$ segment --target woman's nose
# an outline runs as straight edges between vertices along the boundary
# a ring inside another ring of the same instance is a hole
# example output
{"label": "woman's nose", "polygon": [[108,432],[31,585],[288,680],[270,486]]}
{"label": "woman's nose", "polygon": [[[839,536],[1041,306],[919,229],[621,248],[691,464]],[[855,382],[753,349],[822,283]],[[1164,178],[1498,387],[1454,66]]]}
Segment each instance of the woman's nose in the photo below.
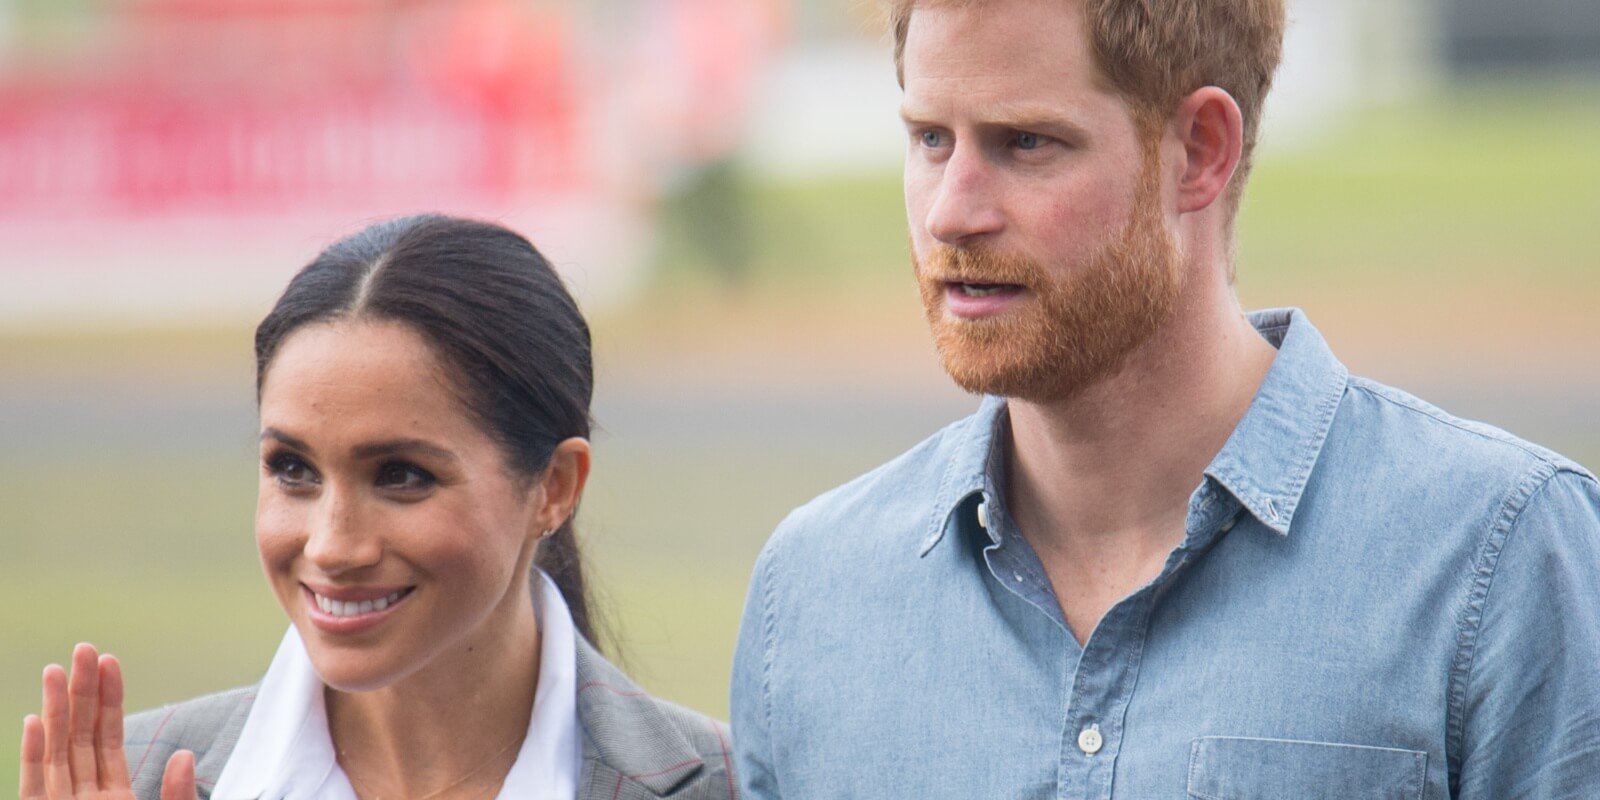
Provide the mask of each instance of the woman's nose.
{"label": "woman's nose", "polygon": [[304,551],[305,558],[325,574],[333,575],[375,565],[382,556],[381,537],[377,536],[366,521],[362,502],[348,490],[330,487],[318,498],[314,512],[310,515]]}

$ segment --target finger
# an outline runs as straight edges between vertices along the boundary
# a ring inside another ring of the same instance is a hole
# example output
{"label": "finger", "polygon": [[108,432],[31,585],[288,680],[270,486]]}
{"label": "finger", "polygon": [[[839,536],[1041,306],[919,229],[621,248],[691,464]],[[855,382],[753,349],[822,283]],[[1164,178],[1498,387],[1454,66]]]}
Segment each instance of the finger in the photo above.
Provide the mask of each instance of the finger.
{"label": "finger", "polygon": [[74,648],[69,686],[69,761],[74,789],[80,791],[93,791],[99,787],[95,742],[96,720],[99,704],[98,654],[92,645],[81,643]]}
{"label": "finger", "polygon": [[72,781],[68,757],[68,723],[67,674],[61,666],[53,664],[46,667],[43,674],[42,721],[45,745],[44,760],[44,775],[47,794],[55,798],[67,798],[73,796]]}
{"label": "finger", "polygon": [[168,761],[162,778],[161,800],[197,800],[195,777],[195,764],[193,752],[179,749]]}
{"label": "finger", "polygon": [[119,663],[113,655],[103,655],[99,657],[100,705],[97,721],[96,748],[101,786],[108,790],[120,790],[130,786],[127,762],[124,747],[124,686]]}
{"label": "finger", "polygon": [[41,800],[46,797],[44,771],[45,737],[43,724],[39,716],[29,715],[24,720],[22,738],[19,789],[19,799],[24,800]]}

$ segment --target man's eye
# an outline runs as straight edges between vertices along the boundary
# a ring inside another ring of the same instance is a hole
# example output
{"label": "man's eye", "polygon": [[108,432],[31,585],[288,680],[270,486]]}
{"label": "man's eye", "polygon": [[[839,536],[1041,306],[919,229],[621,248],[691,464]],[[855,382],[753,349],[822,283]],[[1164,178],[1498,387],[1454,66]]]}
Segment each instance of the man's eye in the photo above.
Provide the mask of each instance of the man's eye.
{"label": "man's eye", "polygon": [[377,486],[406,490],[417,490],[430,487],[436,482],[435,478],[425,470],[410,464],[396,462],[383,465],[379,470],[376,479]]}
{"label": "man's eye", "polygon": [[1045,138],[1037,134],[1024,132],[1019,132],[1015,139],[1015,143],[1018,149],[1025,150],[1031,150],[1036,149],[1045,143]]}
{"label": "man's eye", "polygon": [[316,483],[318,478],[314,470],[299,457],[287,454],[283,454],[270,459],[267,465],[269,473],[282,485],[288,488],[304,487]]}
{"label": "man's eye", "polygon": [[921,146],[932,149],[942,146],[943,142],[943,137],[938,131],[924,131],[920,136]]}

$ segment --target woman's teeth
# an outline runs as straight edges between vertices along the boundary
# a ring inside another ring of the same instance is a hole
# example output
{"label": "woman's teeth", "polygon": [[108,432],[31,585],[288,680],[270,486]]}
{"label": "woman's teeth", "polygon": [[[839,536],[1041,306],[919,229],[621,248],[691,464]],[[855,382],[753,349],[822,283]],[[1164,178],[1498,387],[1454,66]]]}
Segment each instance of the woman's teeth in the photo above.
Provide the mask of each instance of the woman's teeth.
{"label": "woman's teeth", "polygon": [[317,604],[322,611],[333,616],[346,617],[353,616],[380,611],[397,602],[405,595],[407,590],[400,590],[388,596],[372,600],[354,601],[341,601],[328,598],[313,593]]}

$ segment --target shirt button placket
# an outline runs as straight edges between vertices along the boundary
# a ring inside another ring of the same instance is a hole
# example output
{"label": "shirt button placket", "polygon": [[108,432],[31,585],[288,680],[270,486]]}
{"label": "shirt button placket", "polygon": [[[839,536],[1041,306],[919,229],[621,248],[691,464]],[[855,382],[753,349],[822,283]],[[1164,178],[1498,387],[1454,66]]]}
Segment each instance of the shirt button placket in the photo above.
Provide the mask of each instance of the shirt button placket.
{"label": "shirt button placket", "polygon": [[1056,796],[1061,800],[1092,798],[1099,800],[1125,800],[1112,790],[1113,773],[1126,732],[1120,724],[1132,695],[1141,663],[1154,593],[1148,588],[1116,604],[1101,621],[1079,659],[1068,709],[1061,768],[1061,782]]}

